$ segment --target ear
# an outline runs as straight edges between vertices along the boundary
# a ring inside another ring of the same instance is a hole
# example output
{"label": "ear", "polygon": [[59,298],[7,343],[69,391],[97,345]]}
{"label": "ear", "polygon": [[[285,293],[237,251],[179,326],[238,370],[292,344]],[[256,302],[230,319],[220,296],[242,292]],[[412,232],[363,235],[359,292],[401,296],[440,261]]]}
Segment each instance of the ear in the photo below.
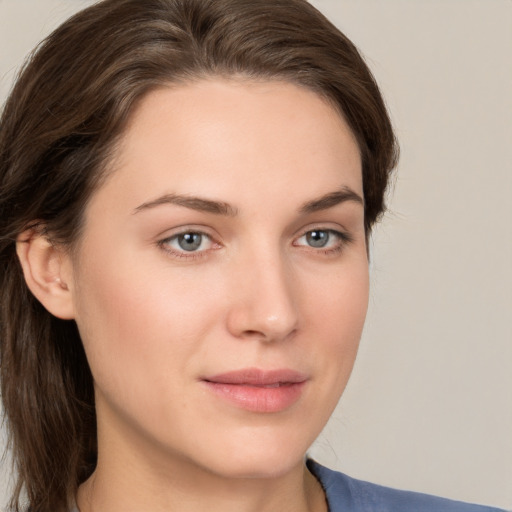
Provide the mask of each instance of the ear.
{"label": "ear", "polygon": [[44,230],[35,228],[24,231],[18,236],[16,244],[16,251],[22,267],[26,283],[33,294],[50,313],[59,318],[68,320],[74,318],[74,308],[70,286],[72,279],[72,269],[70,257],[63,248],[52,243],[44,233]]}

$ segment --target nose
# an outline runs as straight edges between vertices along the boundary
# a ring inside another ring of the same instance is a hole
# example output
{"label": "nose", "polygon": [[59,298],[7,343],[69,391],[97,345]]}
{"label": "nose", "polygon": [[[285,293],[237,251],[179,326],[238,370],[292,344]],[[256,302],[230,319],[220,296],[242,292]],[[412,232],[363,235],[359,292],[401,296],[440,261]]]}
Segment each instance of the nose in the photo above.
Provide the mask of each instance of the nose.
{"label": "nose", "polygon": [[236,269],[231,277],[232,281],[230,288],[230,306],[227,319],[227,327],[232,335],[241,339],[255,339],[267,342],[275,342],[290,338],[298,328],[298,316],[292,271],[280,257],[263,257],[259,258],[254,255]]}

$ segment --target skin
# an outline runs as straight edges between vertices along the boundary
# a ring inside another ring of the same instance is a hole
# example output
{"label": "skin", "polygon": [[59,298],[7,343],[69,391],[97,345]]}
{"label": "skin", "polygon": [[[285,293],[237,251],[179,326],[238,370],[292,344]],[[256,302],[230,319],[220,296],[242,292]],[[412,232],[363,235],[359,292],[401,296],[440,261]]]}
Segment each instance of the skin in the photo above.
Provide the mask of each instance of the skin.
{"label": "skin", "polygon": [[[322,511],[327,510],[323,490],[304,466],[304,454],[328,420],[345,387],[354,362],[366,312],[368,297],[368,271],[362,198],[361,160],[355,139],[341,116],[318,95],[288,83],[212,79],[150,92],[137,107],[116,154],[111,175],[87,204],[84,233],[75,251],[46,257],[61,291],[61,316],[76,319],[95,381],[98,427],[99,459],[96,473],[79,489],[78,502],[81,512],[106,511]],[[207,376],[243,368],[292,369],[307,376],[298,400],[284,410],[270,413],[245,410],[211,392],[202,380]],[[183,200],[167,203],[168,195],[222,202],[225,212],[204,211]],[[177,233],[202,233],[201,244],[195,251],[184,251]],[[329,237],[326,247],[311,246],[312,230]]]}

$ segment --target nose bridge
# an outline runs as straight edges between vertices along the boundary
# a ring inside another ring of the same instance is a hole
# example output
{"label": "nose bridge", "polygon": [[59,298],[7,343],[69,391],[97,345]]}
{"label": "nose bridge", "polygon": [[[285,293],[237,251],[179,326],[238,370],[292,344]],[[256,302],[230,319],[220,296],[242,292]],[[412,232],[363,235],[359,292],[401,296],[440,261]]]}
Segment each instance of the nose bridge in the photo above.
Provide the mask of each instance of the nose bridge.
{"label": "nose bridge", "polygon": [[276,341],[288,337],[297,327],[298,317],[293,288],[293,275],[292,270],[283,252],[278,245],[272,246],[268,244],[247,252],[240,259],[236,273],[237,277],[233,292],[229,322],[230,329],[237,337],[256,337],[269,341]]}

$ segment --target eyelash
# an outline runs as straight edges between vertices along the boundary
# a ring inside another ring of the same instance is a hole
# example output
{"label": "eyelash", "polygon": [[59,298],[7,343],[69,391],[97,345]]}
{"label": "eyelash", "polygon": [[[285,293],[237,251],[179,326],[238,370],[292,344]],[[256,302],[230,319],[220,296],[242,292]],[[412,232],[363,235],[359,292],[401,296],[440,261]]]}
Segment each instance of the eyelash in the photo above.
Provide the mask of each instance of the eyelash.
{"label": "eyelash", "polygon": [[[327,233],[329,237],[333,236],[338,239],[338,240],[334,247],[325,248],[321,247],[316,248],[308,245],[307,249],[312,251],[318,254],[318,253],[326,255],[334,255],[338,254],[342,252],[346,246],[354,241],[353,237],[348,233],[328,228],[316,227],[304,232],[297,240],[307,236],[309,234],[316,232],[322,232]],[[298,245],[295,242],[294,245]],[[328,239],[329,244],[330,239]]]}
{"label": "eyelash", "polygon": [[[173,257],[181,259],[194,260],[200,258],[206,257],[208,252],[221,247],[220,244],[216,243],[209,234],[199,230],[187,229],[169,236],[162,240],[158,241],[158,246],[164,251]],[[303,232],[296,240],[299,240],[309,234],[316,232],[322,232],[327,233],[329,237],[333,236],[337,238],[338,242],[332,247],[325,249],[321,247],[316,248],[311,246],[305,246],[307,250],[317,254],[334,255],[341,253],[347,245],[353,242],[353,237],[348,233],[328,228],[316,227]],[[199,251],[194,251],[178,250],[171,248],[169,244],[173,241],[177,241],[180,237],[186,235],[198,235],[204,238],[209,239],[211,244],[218,246],[212,250],[212,248]],[[295,242],[292,245],[302,247],[302,245]],[[327,243],[331,242],[329,238]]]}
{"label": "eyelash", "polygon": [[173,257],[183,259],[192,260],[205,257],[207,252],[215,249],[208,249],[200,251],[195,251],[177,250],[170,247],[169,245],[172,241],[177,240],[181,237],[188,234],[195,235],[199,235],[204,238],[209,239],[211,244],[220,246],[220,244],[216,244],[212,237],[203,231],[191,229],[187,229],[174,234],[158,242],[158,246],[167,253]]}

